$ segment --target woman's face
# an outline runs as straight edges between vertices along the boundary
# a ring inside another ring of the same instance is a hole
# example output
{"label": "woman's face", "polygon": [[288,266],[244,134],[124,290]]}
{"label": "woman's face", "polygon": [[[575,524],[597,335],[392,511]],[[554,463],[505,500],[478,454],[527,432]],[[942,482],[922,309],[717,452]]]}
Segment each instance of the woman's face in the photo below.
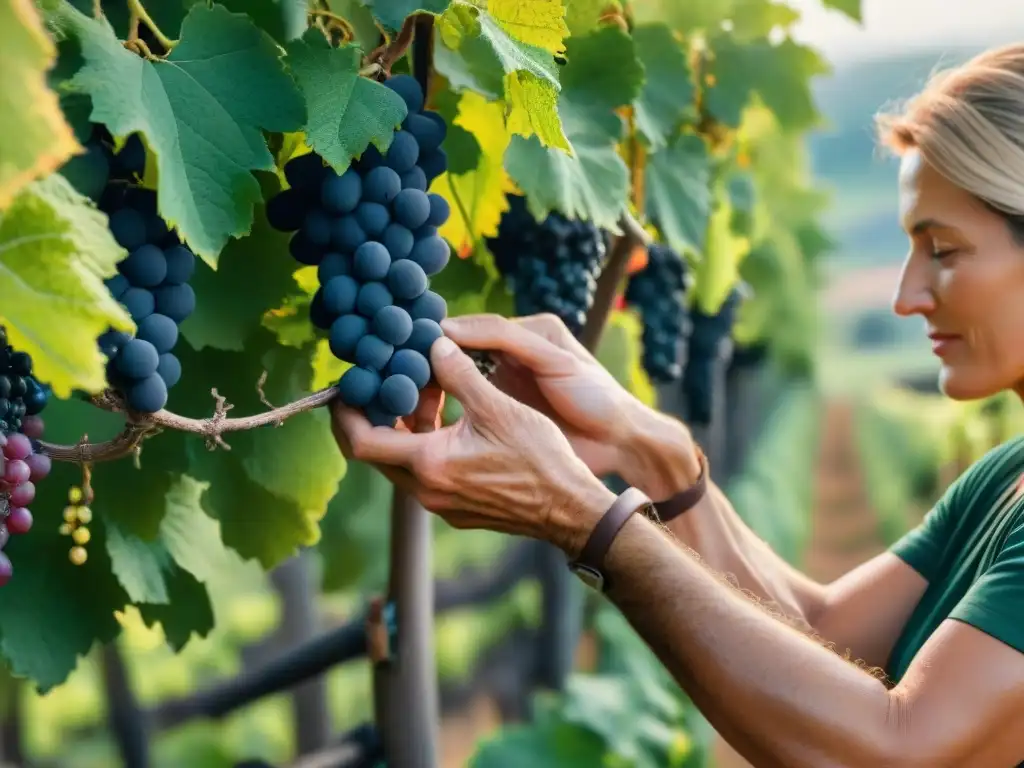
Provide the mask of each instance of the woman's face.
{"label": "woman's face", "polygon": [[1005,220],[968,193],[952,184],[923,160],[918,151],[905,154],[900,169],[900,221],[911,239],[911,249],[904,265],[893,309],[901,316],[923,315],[935,353],[941,360],[940,387],[945,394],[956,400],[983,398],[1011,388],[1024,398],[1024,245],[1014,239]]}

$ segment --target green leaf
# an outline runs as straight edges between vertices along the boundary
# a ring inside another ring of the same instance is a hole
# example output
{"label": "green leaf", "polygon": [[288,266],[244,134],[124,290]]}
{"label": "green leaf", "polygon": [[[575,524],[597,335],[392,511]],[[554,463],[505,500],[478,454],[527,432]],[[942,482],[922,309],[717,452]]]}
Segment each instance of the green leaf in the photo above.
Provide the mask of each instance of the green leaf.
{"label": "green leaf", "polygon": [[750,40],[767,37],[777,29],[787,29],[800,19],[800,12],[783,2],[774,2],[770,0],[735,0],[735,8],[732,13],[733,26],[731,31],[739,40]]}
{"label": "green leaf", "polygon": [[731,226],[733,211],[724,183],[716,183],[714,194],[714,209],[709,219],[703,253],[694,270],[695,280],[693,291],[695,304],[706,314],[716,314],[738,280],[740,264],[751,248],[748,239],[736,235]]}
{"label": "green leaf", "polygon": [[740,43],[731,35],[723,34],[713,39],[714,60],[709,68],[715,84],[707,90],[705,101],[707,112],[728,127],[738,127],[752,94],[756,93],[777,118],[783,130],[798,131],[813,127],[819,119],[810,86],[810,77],[827,73],[830,68],[813,49],[801,45],[788,38],[776,46],[765,40]]}
{"label": "green leaf", "polygon": [[31,355],[39,378],[49,383],[59,397],[68,397],[74,389],[96,392],[106,386],[105,359],[96,344],[96,338],[111,326],[128,331],[135,330],[130,318],[105,287],[103,279],[116,273],[116,264],[126,255],[107,230],[106,219],[60,175],[52,175],[27,186],[0,217],[0,293],[4,297],[0,314],[12,346]]}
{"label": "green leaf", "polygon": [[215,268],[218,254],[231,237],[245,235],[251,226],[254,206],[261,201],[260,187],[252,170],[276,170],[261,131],[295,131],[305,122],[302,97],[284,70],[276,43],[243,15],[230,13],[221,6],[197,5],[190,10],[182,25],[180,42],[165,60],[147,61],[125,49],[104,22],[93,20],[65,5],[61,13],[80,41],[85,64],[71,82],[73,88],[91,95],[93,106],[92,120],[106,125],[116,136],[141,131],[157,157],[159,210],[164,219],[179,229],[192,248]]}
{"label": "green leaf", "polygon": [[376,48],[382,39],[381,33],[374,20],[373,14],[361,0],[328,0],[328,6],[331,12],[347,20],[354,31],[354,37],[353,42],[365,51],[369,52]]}
{"label": "green leaf", "polygon": [[112,565],[112,570],[133,602],[162,604],[169,602],[169,595],[165,578],[165,570],[170,570],[173,566],[173,562],[166,550],[160,542],[146,542],[130,534],[123,534],[116,526],[112,525],[107,528],[107,549]]}
{"label": "green leaf", "polygon": [[206,637],[214,627],[214,615],[209,594],[204,586],[191,574],[179,568],[174,568],[167,578],[168,602],[159,604],[145,603],[138,606],[142,618],[149,625],[160,623],[168,643],[174,651],[179,652],[186,646],[193,636]]}
{"label": "green leaf", "polygon": [[38,12],[30,0],[0,0],[0,114],[5,115],[0,127],[0,211],[4,210],[23,187],[33,180],[53,171],[73,154],[82,150],[59,107],[56,94],[48,88],[46,74],[54,62],[56,51],[54,44],[46,33]]}
{"label": "green leaf", "polygon": [[532,726],[512,726],[502,729],[497,735],[483,742],[469,764],[470,768],[521,768],[526,765],[536,768],[594,768],[605,764],[606,746],[599,736],[584,728],[555,721]]}
{"label": "green leaf", "polygon": [[448,7],[451,0],[363,0],[364,4],[372,10],[374,15],[383,25],[392,30],[400,29],[405,19],[416,12],[425,12],[437,15],[443,13]]}
{"label": "green leaf", "polygon": [[717,29],[724,21],[735,19],[735,0],[688,0],[684,3],[677,0],[634,0],[631,4],[633,23],[637,25],[662,23],[674,30],[687,34],[700,30]]}
{"label": "green leaf", "polygon": [[286,43],[301,36],[307,28],[307,18],[308,4],[306,0],[218,0],[219,4],[236,13],[245,13],[264,31],[280,43]]}
{"label": "green leaf", "polygon": [[607,10],[621,11],[621,7],[617,0],[567,0],[565,21],[571,36],[576,37],[584,36],[598,28],[602,14]]}
{"label": "green leaf", "polygon": [[691,70],[684,49],[665,25],[644,25],[633,29],[633,40],[637,56],[643,66],[646,75],[643,90],[635,102],[637,128],[653,148],[660,148],[676,132],[684,118],[695,116],[696,111],[694,101],[696,91]]}
{"label": "green leaf", "polygon": [[825,7],[837,10],[845,14],[856,22],[863,23],[861,0],[822,0]]}
{"label": "green leaf", "polygon": [[371,143],[384,153],[390,145],[396,128],[407,116],[406,104],[396,92],[359,74],[362,53],[358,47],[350,45],[332,49],[319,30],[311,29],[300,40],[288,45],[289,63],[307,103],[307,120],[305,130],[308,144],[338,172],[343,172],[354,158],[359,157]]}
{"label": "green leaf", "polygon": [[711,201],[709,186],[711,175],[711,162],[704,140],[697,134],[685,134],[679,136],[667,147],[650,155],[646,161],[645,196],[647,213],[672,248],[681,254],[687,250],[699,252],[703,251]]}
{"label": "green leaf", "polygon": [[536,139],[514,136],[504,159],[509,174],[526,195],[531,212],[540,220],[554,209],[570,218],[590,220],[599,226],[617,231],[617,221],[626,204],[628,188],[628,170],[615,148],[624,127],[615,110],[632,102],[641,90],[643,70],[635,55],[631,39],[616,27],[606,27],[583,38],[567,40],[567,64],[563,69],[558,111],[573,149],[573,156],[543,147]]}

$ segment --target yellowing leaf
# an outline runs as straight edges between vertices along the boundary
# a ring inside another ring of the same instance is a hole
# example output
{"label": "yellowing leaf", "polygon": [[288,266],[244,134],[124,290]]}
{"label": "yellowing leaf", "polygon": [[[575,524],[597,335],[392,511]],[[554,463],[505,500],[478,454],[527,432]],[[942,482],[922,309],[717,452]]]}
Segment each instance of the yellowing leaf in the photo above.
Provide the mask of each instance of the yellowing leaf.
{"label": "yellowing leaf", "polygon": [[716,192],[717,204],[709,219],[704,251],[695,268],[695,302],[701,311],[709,315],[716,314],[738,280],[740,264],[751,249],[749,240],[734,233],[731,226],[733,209],[723,185],[719,184],[719,188]]}
{"label": "yellowing leaf", "polygon": [[563,131],[562,124],[557,111],[558,93],[550,83],[537,77],[529,71],[518,71],[506,75],[504,79],[505,95],[508,105],[507,123],[509,132],[527,137],[535,134],[543,146],[563,150],[572,155],[571,147]]}
{"label": "yellowing leaf", "polygon": [[53,63],[56,51],[31,0],[0,0],[0,114],[3,118],[0,122],[0,210],[6,208],[21,189],[33,180],[54,171],[74,154],[82,151],[63,115],[56,95],[47,86],[45,74]]}
{"label": "yellowing leaf", "polygon": [[116,273],[116,263],[126,255],[107,229],[106,217],[80,196],[62,176],[54,174],[27,186],[0,217],[0,320],[6,327],[11,345],[32,355],[39,379],[50,384],[58,397],[68,398],[74,389],[97,392],[106,385],[105,360],[95,341],[109,326],[133,332],[133,323],[105,286],[102,280]]}
{"label": "yellowing leaf", "polygon": [[495,102],[489,102],[481,95],[468,91],[462,95],[457,116],[453,122],[475,135],[480,147],[480,153],[476,168],[466,173],[455,175],[446,172],[433,185],[432,190],[446,198],[451,205],[451,215],[439,232],[459,251],[471,246],[482,237],[496,236],[502,213],[508,209],[507,194],[515,188],[504,167],[504,155],[510,141],[510,136],[505,128],[502,104]]}
{"label": "yellowing leaf", "polygon": [[517,40],[546,50],[557,55],[564,52],[564,39],[569,33],[565,20],[566,10],[561,0],[531,0],[527,2],[520,0],[488,0],[487,7],[488,12],[509,35]]}

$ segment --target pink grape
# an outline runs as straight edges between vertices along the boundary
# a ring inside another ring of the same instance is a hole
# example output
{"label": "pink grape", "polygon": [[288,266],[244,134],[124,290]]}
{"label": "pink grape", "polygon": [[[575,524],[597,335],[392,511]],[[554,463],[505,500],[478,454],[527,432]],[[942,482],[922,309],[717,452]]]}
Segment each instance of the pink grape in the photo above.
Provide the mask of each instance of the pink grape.
{"label": "pink grape", "polygon": [[4,455],[9,459],[22,460],[32,454],[32,445],[30,439],[25,435],[18,433],[8,435],[6,444],[3,448]]}
{"label": "pink grape", "polygon": [[9,540],[10,536],[9,532],[7,528],[4,524],[0,523],[0,550],[4,549],[3,548]]}
{"label": "pink grape", "polygon": [[31,470],[28,464],[24,461],[20,459],[14,459],[6,462],[3,476],[3,482],[11,486],[19,486],[24,483],[29,481],[31,474]]}
{"label": "pink grape", "polygon": [[30,481],[26,481],[15,488],[10,494],[10,505],[13,507],[23,507],[29,504],[34,500],[35,494],[35,485]]}
{"label": "pink grape", "polygon": [[39,415],[23,417],[21,431],[28,437],[34,439],[42,439],[44,432],[44,421]]}
{"label": "pink grape", "polygon": [[51,470],[52,466],[52,462],[49,456],[45,454],[33,454],[24,461],[29,466],[31,474],[30,478],[34,483],[47,477]]}
{"label": "pink grape", "polygon": [[32,527],[34,521],[31,512],[26,508],[22,506],[15,506],[12,504],[7,522],[7,527],[12,535],[22,535],[28,532]]}
{"label": "pink grape", "polygon": [[12,576],[13,570],[11,562],[7,556],[0,552],[0,586],[4,586],[9,582]]}

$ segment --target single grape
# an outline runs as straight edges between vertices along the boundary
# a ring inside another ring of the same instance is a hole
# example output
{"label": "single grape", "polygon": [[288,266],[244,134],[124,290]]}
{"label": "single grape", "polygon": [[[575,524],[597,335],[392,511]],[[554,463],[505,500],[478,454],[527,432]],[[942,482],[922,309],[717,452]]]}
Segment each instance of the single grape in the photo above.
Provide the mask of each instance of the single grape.
{"label": "single grape", "polygon": [[355,215],[347,215],[332,221],[331,245],[344,253],[352,253],[367,240],[367,233],[360,224]]}
{"label": "single grape", "polygon": [[332,353],[336,358],[348,362],[354,362],[356,346],[359,340],[369,332],[369,321],[363,316],[352,314],[348,314],[340,317],[330,325],[329,345]]}
{"label": "single grape", "polygon": [[410,75],[400,74],[391,77],[384,81],[384,85],[398,94],[405,102],[409,113],[416,113],[422,111],[424,104],[424,93],[416,79]]}
{"label": "single grape", "polygon": [[399,130],[395,134],[392,142],[385,156],[385,163],[398,174],[406,173],[416,166],[420,151],[417,139],[409,131]]}
{"label": "single grape", "polygon": [[450,215],[450,206],[446,199],[440,195],[435,193],[431,193],[427,195],[429,204],[429,216],[426,222],[434,226],[441,226],[447,221]]}
{"label": "single grape", "polygon": [[325,255],[318,268],[318,281],[321,286],[326,285],[332,278],[340,276],[350,276],[352,272],[352,261],[350,257],[344,254],[332,252]]}
{"label": "single grape", "polygon": [[[403,129],[413,135],[417,140],[420,152],[429,152],[437,149],[444,140],[445,134],[439,126],[437,121],[428,116],[435,113],[409,114],[403,124]],[[439,125],[445,126],[442,119]]]}
{"label": "single grape", "polygon": [[173,245],[165,250],[164,254],[167,265],[167,273],[164,284],[174,285],[187,283],[194,273],[196,265],[196,258],[192,251],[182,245]]}
{"label": "single grape", "polygon": [[178,340],[179,332],[177,324],[173,319],[162,314],[154,313],[137,324],[137,338],[152,344],[158,354],[169,352],[173,349]]}
{"label": "single grape", "polygon": [[12,388],[11,376],[0,374],[0,397],[5,398],[10,397]]}
{"label": "single grape", "polygon": [[351,212],[359,204],[362,194],[362,181],[360,175],[354,169],[350,168],[341,175],[335,175],[328,178],[324,183],[321,189],[321,201],[325,209],[334,214],[343,214]]}
{"label": "single grape", "polygon": [[23,506],[12,502],[6,524],[9,531],[12,535],[24,535],[30,531],[34,522],[30,511]]}
{"label": "single grape", "polygon": [[137,323],[152,314],[155,308],[155,300],[152,292],[144,288],[133,287],[124,293],[119,302],[126,308],[133,320]]}
{"label": "single grape", "polygon": [[52,461],[48,455],[40,453],[34,453],[26,458],[25,462],[28,466],[30,470],[30,481],[35,482],[44,479],[48,476],[52,468]]}
{"label": "single grape", "polygon": [[4,548],[9,541],[10,537],[9,531],[4,523],[0,522],[0,551]]}
{"label": "single grape", "polygon": [[380,309],[374,316],[371,326],[374,334],[392,346],[400,346],[407,341],[412,332],[412,320],[406,310],[394,305],[389,305]]}
{"label": "single grape", "polygon": [[[31,480],[27,479],[18,485],[10,493],[9,501],[12,507],[25,507],[34,500],[36,491],[34,483]],[[8,526],[10,519],[8,518]]]}
{"label": "single grape", "polygon": [[119,299],[132,285],[123,274],[118,274],[104,281],[106,286],[115,299]]}
{"label": "single grape", "polygon": [[327,168],[320,157],[315,153],[308,153],[293,158],[285,164],[284,169],[286,179],[291,187],[313,187],[319,185],[327,174]]}
{"label": "single grape", "polygon": [[182,372],[182,367],[179,359],[173,353],[167,352],[160,355],[156,372],[164,381],[165,385],[169,390],[180,380]]}
{"label": "single grape", "polygon": [[22,459],[15,459],[8,456],[4,468],[2,479],[5,484],[12,487],[20,486],[21,484],[29,481],[31,476],[31,471],[29,465]]}
{"label": "single grape", "polygon": [[196,307],[196,299],[194,290],[188,283],[168,285],[158,288],[153,292],[155,303],[155,312],[167,317],[180,324],[192,314]]}
{"label": "single grape", "polygon": [[144,144],[138,134],[132,134],[126,140],[120,151],[113,158],[113,166],[116,174],[123,177],[140,176],[144,173],[146,156]]}
{"label": "single grape", "polygon": [[442,336],[443,332],[438,322],[425,318],[413,319],[413,328],[412,333],[402,348],[417,351],[429,361],[430,349],[436,339]]}
{"label": "single grape", "polygon": [[110,215],[108,226],[117,243],[129,251],[133,251],[143,245],[146,240],[146,228],[145,221],[141,213],[131,208],[123,208]]}
{"label": "single grape", "polygon": [[331,227],[332,219],[325,211],[318,209],[313,209],[307,213],[306,217],[301,230],[302,234],[311,242],[318,246],[323,247],[329,244],[331,236]]}
{"label": "single grape", "polygon": [[392,209],[395,221],[412,230],[416,229],[426,223],[432,212],[432,205],[430,197],[440,197],[435,195],[428,196],[425,192],[414,189],[406,189],[399,192],[392,204]]}
{"label": "single grape", "polygon": [[27,389],[23,397],[23,403],[25,407],[25,413],[32,417],[42,412],[48,403],[49,397],[49,393],[47,389],[43,387],[32,377],[26,377]]}
{"label": "single grape", "polygon": [[95,201],[100,198],[108,182],[110,174],[110,161],[103,146],[98,143],[86,144],[86,153],[72,157],[61,167],[60,172],[75,188],[79,193]]}
{"label": "single grape", "polygon": [[155,373],[131,385],[126,393],[126,400],[129,408],[142,413],[154,413],[160,410],[166,405],[168,393],[166,384],[161,377]]}
{"label": "single grape", "polygon": [[349,276],[338,276],[330,280],[322,289],[323,305],[326,312],[335,317],[349,314],[354,311],[360,287],[358,282]]}
{"label": "single grape", "polygon": [[33,451],[30,438],[20,433],[14,433],[6,436],[6,441],[2,449],[4,457],[10,460],[23,460],[32,454]]}
{"label": "single grape", "polygon": [[151,376],[155,373],[159,362],[159,353],[153,344],[148,341],[140,339],[132,339],[121,350],[115,360],[115,365],[118,372],[129,379],[141,380]]}
{"label": "single grape", "polygon": [[378,203],[364,201],[360,203],[355,212],[355,217],[361,228],[368,237],[376,239],[382,235],[390,222],[390,215],[386,206]]}
{"label": "single grape", "polygon": [[117,266],[133,287],[153,288],[161,284],[167,276],[167,262],[162,250],[155,245],[145,244],[135,250],[123,261]]}
{"label": "single grape", "polygon": [[423,170],[418,166],[414,166],[411,170],[401,175],[402,189],[416,189],[422,191],[426,191],[428,187],[427,179]]}
{"label": "single grape", "polygon": [[413,301],[409,308],[409,313],[414,320],[423,319],[430,319],[439,324],[447,315],[447,305],[445,299],[435,292],[427,290],[423,294]]}
{"label": "single grape", "polygon": [[429,152],[422,152],[419,161],[419,166],[424,172],[428,182],[441,175],[447,169],[448,163],[446,151],[440,148]]}
{"label": "single grape", "polygon": [[412,379],[402,374],[397,374],[386,377],[381,385],[378,399],[381,405],[385,410],[398,416],[404,416],[409,415],[415,411],[419,398],[419,392],[418,388]]}
{"label": "single grape", "polygon": [[378,149],[371,144],[357,160],[354,165],[359,173],[365,175],[371,170],[383,164],[383,157]]}
{"label": "single grape", "polygon": [[335,317],[329,313],[324,306],[323,297],[323,288],[318,288],[311,300],[309,311],[311,323],[317,328],[323,330],[329,329]]}
{"label": "single grape", "polygon": [[385,368],[394,351],[394,347],[373,334],[367,334],[358,341],[355,350],[355,361],[358,366],[375,370],[381,370]]}
{"label": "single grape", "polygon": [[387,276],[387,284],[393,296],[400,300],[414,300],[425,292],[428,286],[428,278],[421,266],[412,260],[402,260],[392,263]]}
{"label": "single grape", "polygon": [[43,438],[45,425],[42,417],[35,415],[30,415],[23,418],[22,433],[31,439],[37,440]]}
{"label": "single grape", "polygon": [[305,235],[304,230],[294,234],[289,242],[289,252],[294,259],[301,264],[309,266],[314,266],[318,264],[323,255],[323,247],[313,242]]}
{"label": "single grape", "polygon": [[391,257],[386,247],[379,242],[369,241],[359,247],[354,253],[354,274],[360,280],[366,282],[383,280],[387,276],[391,261]]}
{"label": "single grape", "polygon": [[345,371],[338,384],[339,395],[343,403],[351,407],[363,407],[369,404],[377,395],[381,385],[381,377],[377,371],[361,367],[355,366]]}
{"label": "single grape", "polygon": [[413,234],[416,241],[427,239],[437,235],[437,227],[429,224],[425,224],[414,231]]}
{"label": "single grape", "polygon": [[380,166],[371,170],[363,180],[363,201],[385,205],[390,204],[401,190],[401,179],[398,173],[390,167]]}
{"label": "single grape", "polygon": [[388,225],[383,234],[381,241],[387,249],[392,261],[407,258],[411,252],[415,241],[413,234],[408,228],[397,222],[393,222]]}
{"label": "single grape", "polygon": [[307,208],[307,201],[299,190],[293,188],[283,190],[268,200],[265,211],[268,222],[274,229],[284,232],[296,231],[302,226]]}
{"label": "single grape", "polygon": [[395,351],[388,365],[387,370],[388,375],[401,375],[406,376],[414,382],[418,389],[425,388],[431,377],[430,364],[425,356],[414,349],[403,348]]}
{"label": "single grape", "polygon": [[358,312],[365,317],[373,318],[380,309],[394,302],[393,296],[383,283],[371,282],[361,286],[357,299],[356,307]]}
{"label": "single grape", "polygon": [[375,400],[363,408],[364,414],[372,426],[393,428],[397,421],[397,417],[384,409],[378,400]]}
{"label": "single grape", "polygon": [[415,244],[409,258],[420,265],[428,276],[437,275],[447,264],[450,257],[450,248],[445,240],[437,235],[417,241]]}

